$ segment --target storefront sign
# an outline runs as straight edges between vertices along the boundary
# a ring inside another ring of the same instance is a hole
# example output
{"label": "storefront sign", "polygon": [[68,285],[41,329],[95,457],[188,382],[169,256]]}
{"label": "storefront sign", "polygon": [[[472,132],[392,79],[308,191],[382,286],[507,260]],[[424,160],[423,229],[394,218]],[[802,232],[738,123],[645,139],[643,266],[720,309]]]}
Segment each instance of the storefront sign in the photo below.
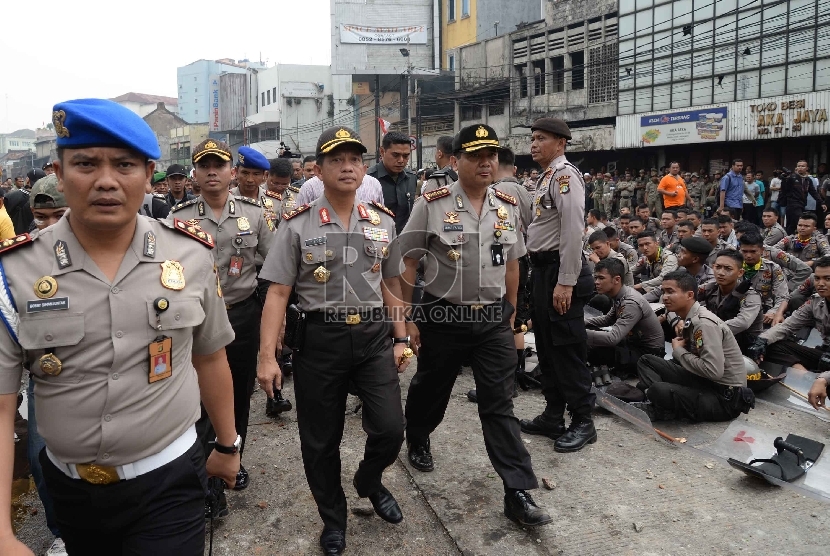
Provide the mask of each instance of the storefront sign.
{"label": "storefront sign", "polygon": [[749,109],[757,124],[757,135],[762,136],[781,136],[782,134],[795,135],[805,132],[810,136],[813,123],[828,122],[827,108],[809,106],[805,98],[795,100],[781,101],[772,101],[749,105]]}
{"label": "storefront sign", "polygon": [[724,105],[705,109],[640,116],[640,135],[643,146],[656,146],[725,141],[727,133],[727,109]]}
{"label": "storefront sign", "polygon": [[220,120],[219,99],[220,95],[219,76],[210,76],[210,93],[208,101],[209,103],[209,131],[220,131]]}
{"label": "storefront sign", "polygon": [[344,24],[340,24],[340,42],[344,44],[427,44],[427,31],[424,25],[389,27],[380,27]]}

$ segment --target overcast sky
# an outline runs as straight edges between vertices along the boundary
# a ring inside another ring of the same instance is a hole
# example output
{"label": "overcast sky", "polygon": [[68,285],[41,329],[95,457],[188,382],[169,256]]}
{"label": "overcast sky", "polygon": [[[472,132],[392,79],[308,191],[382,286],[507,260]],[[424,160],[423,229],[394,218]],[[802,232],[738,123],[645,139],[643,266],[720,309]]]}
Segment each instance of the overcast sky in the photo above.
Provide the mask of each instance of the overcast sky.
{"label": "overcast sky", "polygon": [[143,0],[136,2],[116,2],[97,0],[10,0],[2,2],[0,11],[4,32],[0,34],[0,134],[23,128],[35,129],[51,121],[52,106],[59,101],[87,97],[110,98],[129,92],[134,92],[177,97],[176,68],[200,59],[234,58],[267,61],[269,66],[279,63],[330,65],[330,0],[255,0],[250,2],[159,0]]}

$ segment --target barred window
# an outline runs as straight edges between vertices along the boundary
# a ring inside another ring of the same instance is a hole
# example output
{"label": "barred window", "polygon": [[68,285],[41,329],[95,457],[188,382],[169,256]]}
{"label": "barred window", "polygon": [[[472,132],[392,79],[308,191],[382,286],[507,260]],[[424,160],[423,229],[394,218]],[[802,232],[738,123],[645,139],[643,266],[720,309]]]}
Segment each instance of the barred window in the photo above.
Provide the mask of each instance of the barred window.
{"label": "barred window", "polygon": [[618,92],[618,43],[614,42],[595,47],[589,49],[588,92],[588,103],[598,103],[616,101]]}

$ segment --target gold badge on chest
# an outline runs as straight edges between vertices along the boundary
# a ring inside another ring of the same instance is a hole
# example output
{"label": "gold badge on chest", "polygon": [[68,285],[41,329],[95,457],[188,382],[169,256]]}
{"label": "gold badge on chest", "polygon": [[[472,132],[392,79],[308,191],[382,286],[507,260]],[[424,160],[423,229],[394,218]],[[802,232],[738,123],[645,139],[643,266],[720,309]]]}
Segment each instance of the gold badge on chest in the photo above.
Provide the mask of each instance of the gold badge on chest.
{"label": "gold badge on chest", "polygon": [[498,207],[497,211],[497,215],[500,220],[506,220],[508,217],[508,213],[506,209],[503,205],[502,205]]}
{"label": "gold badge on chest", "polygon": [[318,283],[325,283],[330,279],[331,272],[323,266],[320,266],[314,271],[313,275],[315,279]]}
{"label": "gold badge on chest", "polygon": [[48,299],[54,296],[58,290],[58,285],[56,279],[50,276],[43,276],[35,282],[34,291],[37,297],[41,299]]}
{"label": "gold badge on chest", "polygon": [[245,217],[240,217],[236,219],[236,223],[239,231],[245,231],[250,230],[250,224],[249,220]]}
{"label": "gold badge on chest", "polygon": [[56,376],[60,374],[62,370],[62,362],[52,353],[45,353],[39,360],[41,371],[51,376]]}
{"label": "gold badge on chest", "polygon": [[381,220],[378,213],[375,211],[370,209],[368,212],[369,220],[371,224],[376,226],[380,224]]}
{"label": "gold badge on chest", "polygon": [[183,271],[183,266],[177,261],[167,260],[160,264],[162,269],[161,280],[162,286],[167,289],[179,291],[185,288],[185,277]]}

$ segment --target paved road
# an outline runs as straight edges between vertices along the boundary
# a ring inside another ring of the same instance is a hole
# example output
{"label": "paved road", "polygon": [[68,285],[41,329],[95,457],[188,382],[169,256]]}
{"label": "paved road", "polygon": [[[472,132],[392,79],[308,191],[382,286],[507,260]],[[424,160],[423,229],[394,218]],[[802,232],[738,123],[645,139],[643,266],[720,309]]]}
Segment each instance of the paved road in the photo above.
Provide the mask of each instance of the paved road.
{"label": "paved road", "polygon": [[[549,555],[616,554],[657,555],[738,554],[825,554],[830,541],[830,515],[828,504],[750,479],[713,457],[673,448],[603,411],[596,412],[599,442],[575,454],[556,454],[549,439],[525,436],[538,478],[547,477],[556,487],[535,491],[534,498],[555,518],[552,524],[538,530],[523,530],[502,517],[502,487],[487,459],[475,406],[466,400],[465,392],[474,385],[469,368],[457,381],[445,421],[431,438],[437,469],[432,473],[419,473],[408,466],[404,449],[383,480],[399,501],[406,518],[402,525],[389,525],[372,514],[370,502],[358,498],[350,485],[362,452],[364,436],[359,415],[348,416],[342,445],[343,481],[350,506],[347,555]],[[247,491],[229,494],[232,514],[215,528],[214,553],[218,555],[278,555],[318,554],[317,541],[321,525],[303,473],[294,411],[275,421],[264,416],[264,393],[257,392],[252,406],[251,427],[245,461],[253,480]],[[784,429],[829,443],[828,425],[807,414],[761,403],[745,419],[749,424]],[[51,542],[36,495],[24,498],[30,513],[18,529],[22,539],[40,554]],[[663,426],[670,434],[688,437],[692,444],[706,447],[727,428],[724,424]],[[543,408],[543,398],[537,393],[522,393],[516,400],[517,417],[532,417]],[[404,394],[412,374],[411,370],[403,376]],[[290,380],[284,393],[293,400]]]}

